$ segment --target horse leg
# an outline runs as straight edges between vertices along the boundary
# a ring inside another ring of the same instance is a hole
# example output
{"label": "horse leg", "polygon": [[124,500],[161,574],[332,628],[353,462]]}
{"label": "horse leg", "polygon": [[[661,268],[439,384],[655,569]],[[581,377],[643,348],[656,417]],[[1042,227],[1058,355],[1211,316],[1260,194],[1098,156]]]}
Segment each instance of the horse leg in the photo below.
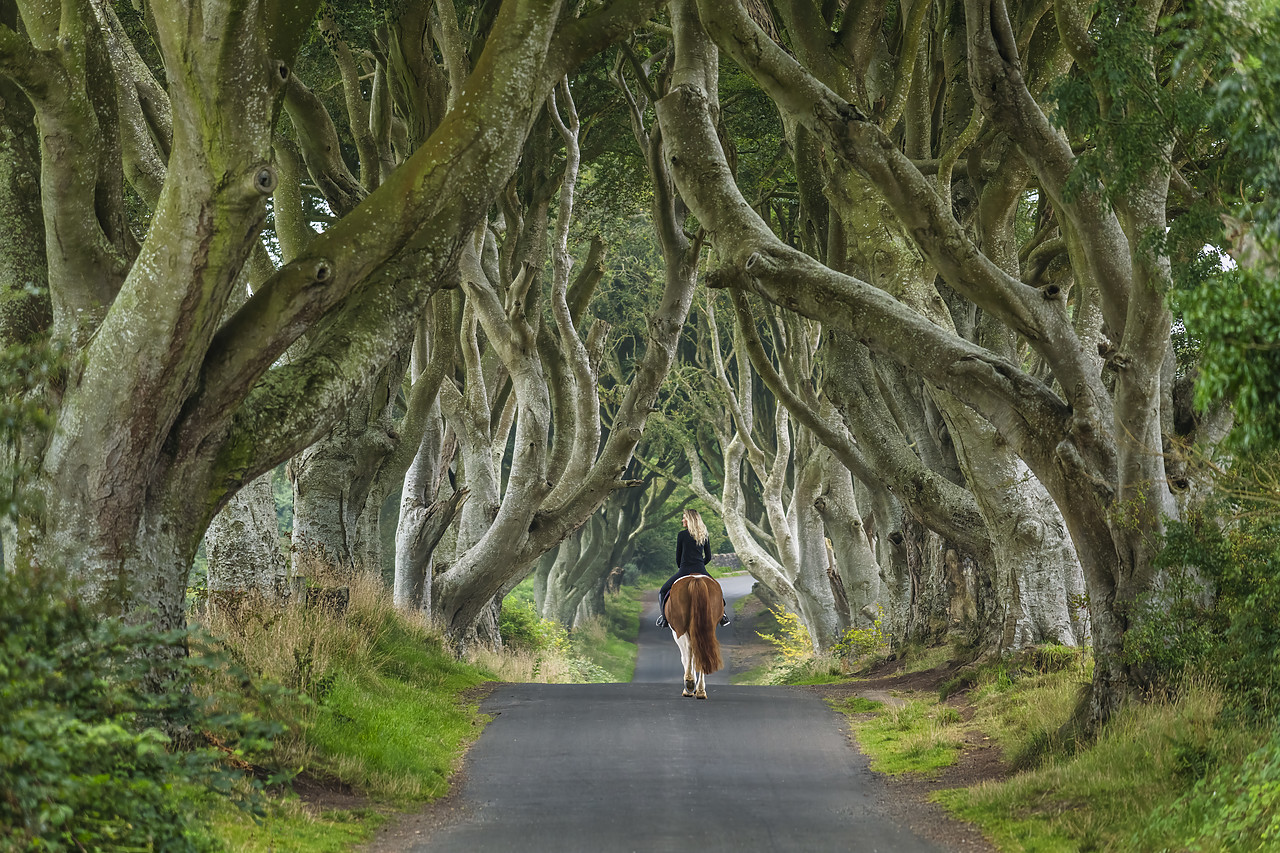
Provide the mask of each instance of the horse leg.
{"label": "horse leg", "polygon": [[680,651],[684,675],[684,689],[681,696],[688,697],[694,696],[694,683],[692,672],[693,663],[689,637],[687,633],[676,638],[677,645]]}
{"label": "horse leg", "polygon": [[697,682],[695,694],[696,698],[701,699],[706,699],[708,698],[706,690],[706,678],[705,673],[699,672],[697,675]]}

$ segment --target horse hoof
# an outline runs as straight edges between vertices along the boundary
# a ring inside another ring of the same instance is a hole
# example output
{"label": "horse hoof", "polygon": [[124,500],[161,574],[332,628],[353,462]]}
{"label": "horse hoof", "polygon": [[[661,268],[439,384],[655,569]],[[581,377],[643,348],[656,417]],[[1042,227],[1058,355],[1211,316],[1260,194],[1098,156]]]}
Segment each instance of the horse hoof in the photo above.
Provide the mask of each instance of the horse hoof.
{"label": "horse hoof", "polygon": [[690,698],[694,696],[695,694],[689,691],[682,691],[682,696],[686,698]]}
{"label": "horse hoof", "polygon": [[707,694],[703,693],[701,694],[695,694],[697,699],[701,699],[704,700],[708,698]]}

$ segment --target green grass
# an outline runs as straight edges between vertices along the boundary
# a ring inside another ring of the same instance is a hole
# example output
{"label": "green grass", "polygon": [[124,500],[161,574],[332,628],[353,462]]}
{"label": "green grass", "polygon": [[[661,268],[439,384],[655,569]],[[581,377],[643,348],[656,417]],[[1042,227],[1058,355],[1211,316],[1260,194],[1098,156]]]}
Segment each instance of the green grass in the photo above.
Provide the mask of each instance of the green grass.
{"label": "green grass", "polygon": [[735,685],[758,685],[765,684],[769,673],[772,668],[770,664],[762,664],[747,670],[731,675],[731,683]]}
{"label": "green grass", "polygon": [[714,566],[707,567],[707,574],[714,578],[719,579],[729,577],[734,577],[748,574],[744,569]]}
{"label": "green grass", "polygon": [[487,679],[487,674],[458,661],[391,610],[355,614],[353,628],[375,639],[367,651],[350,655],[339,669],[332,691],[307,731],[307,740],[321,752],[320,767],[370,795],[408,801],[430,799],[448,792],[448,778],[465,745],[478,734],[480,723],[474,707],[459,701],[458,693]]}
{"label": "green grass", "polygon": [[[954,711],[931,701],[908,700],[904,705],[894,708],[880,708],[873,718],[850,720],[863,751],[871,757],[871,769],[891,775],[907,773],[929,775],[955,763],[960,753],[964,732]],[[860,703],[839,709],[852,714],[860,714],[879,708],[879,704],[863,699]]]}
{"label": "green grass", "polygon": [[348,811],[325,811],[314,817],[303,810],[297,800],[276,804],[267,816],[256,821],[246,814],[232,811],[219,816],[216,823],[220,840],[231,851],[238,853],[268,853],[272,851],[307,851],[311,853],[347,853],[354,845],[370,840],[377,828],[387,821],[386,815],[371,809],[359,809]]}
{"label": "green grass", "polygon": [[1060,735],[1089,677],[1090,663],[1077,652],[1047,646],[964,673],[963,681],[975,714],[963,723],[958,712],[931,697],[912,700],[899,709],[882,709],[860,697],[833,705],[843,712],[865,716],[850,722],[877,772],[930,775],[956,761],[962,736],[989,736],[1015,771],[1009,779],[936,792],[934,798],[961,819],[975,823],[1000,850],[1037,852],[1112,851],[1123,853],[1270,851],[1280,849],[1280,733],[1239,725],[1220,690],[1194,682],[1175,700],[1129,704],[1107,725],[1097,741],[1083,748]]}
{"label": "green grass", "polygon": [[906,661],[904,665],[903,672],[908,674],[929,671],[945,665],[954,657],[953,650],[946,645],[927,648],[912,647],[908,649]]}
{"label": "green grass", "polygon": [[214,617],[210,628],[228,639],[235,655],[264,677],[295,688],[308,699],[284,700],[267,709],[291,729],[277,742],[272,757],[276,767],[340,781],[368,798],[375,809],[313,817],[291,797],[273,801],[261,826],[232,810],[216,810],[212,816],[215,832],[237,850],[342,850],[370,834],[388,808],[405,808],[447,793],[449,778],[467,745],[479,734],[485,720],[463,692],[492,678],[487,671],[454,659],[419,618],[406,616],[390,605],[386,592],[372,579],[351,580],[351,604],[341,617],[294,606],[262,615],[254,611],[238,621],[226,616]]}
{"label": "green grass", "polygon": [[[939,793],[938,800],[959,816],[977,823],[1002,848],[1033,851],[1086,850],[1150,851],[1187,849],[1187,823],[1176,819],[1153,823],[1153,815],[1162,811],[1182,812],[1171,807],[1208,768],[1236,762],[1257,743],[1258,733],[1237,727],[1220,725],[1223,698],[1216,691],[1195,687],[1178,701],[1133,705],[1123,710],[1105,729],[1095,745],[1073,754],[1059,750],[1046,751],[1039,766],[1000,783]],[[1216,850],[1247,848],[1221,844],[1210,837],[1195,849]]]}
{"label": "green grass", "polygon": [[879,712],[884,706],[882,702],[872,700],[862,696],[854,696],[841,702],[831,702],[834,709],[845,713],[856,714]]}
{"label": "green grass", "polygon": [[626,683],[630,682],[634,674],[638,649],[636,641],[639,630],[639,620],[643,607],[639,598],[643,591],[625,587],[619,594],[605,596],[605,616],[571,632],[570,641],[574,653],[604,671],[612,681]]}

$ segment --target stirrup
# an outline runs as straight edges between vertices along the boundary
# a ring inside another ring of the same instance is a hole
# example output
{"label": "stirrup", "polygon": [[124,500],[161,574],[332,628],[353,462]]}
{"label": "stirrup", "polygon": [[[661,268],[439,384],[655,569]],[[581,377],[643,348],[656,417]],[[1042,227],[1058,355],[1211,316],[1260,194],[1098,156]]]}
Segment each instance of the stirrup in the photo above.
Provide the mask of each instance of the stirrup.
{"label": "stirrup", "polygon": [[723,614],[718,624],[720,626],[726,626],[731,624],[731,621],[727,615],[728,614]]}
{"label": "stirrup", "polygon": [[666,620],[664,616],[660,614],[655,621],[655,627],[661,628],[670,627]]}

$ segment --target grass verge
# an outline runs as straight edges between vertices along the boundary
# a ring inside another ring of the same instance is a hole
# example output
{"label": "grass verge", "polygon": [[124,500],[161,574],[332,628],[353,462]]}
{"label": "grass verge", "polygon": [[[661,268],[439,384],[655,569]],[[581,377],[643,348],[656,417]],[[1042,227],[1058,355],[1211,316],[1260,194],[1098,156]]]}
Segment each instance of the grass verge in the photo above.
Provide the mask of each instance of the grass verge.
{"label": "grass verge", "polygon": [[955,763],[963,746],[963,727],[960,716],[955,710],[932,701],[908,700],[897,707],[887,707],[856,696],[852,703],[841,709],[854,714],[873,712],[873,716],[854,718],[851,724],[863,749],[870,757],[872,770],[892,775],[911,773],[928,776]]}
{"label": "grass verge", "polygon": [[605,615],[574,629],[570,635],[570,644],[575,656],[588,661],[607,675],[609,681],[629,683],[633,678],[638,652],[637,639],[639,631],[639,621],[643,606],[640,600],[641,590],[634,588],[623,588],[619,593],[605,595]]}
{"label": "grass verge", "polygon": [[641,609],[640,590],[625,588],[620,593],[604,595],[604,613],[570,631],[553,620],[541,618],[535,609],[532,578],[516,586],[503,603],[500,624],[505,647],[500,653],[480,652],[478,659],[497,673],[505,681],[563,683],[629,682],[634,672]]}
{"label": "grass verge", "polygon": [[284,774],[299,773],[332,788],[357,792],[377,809],[319,811],[303,807],[292,794],[282,794],[257,821],[238,812],[216,810],[213,819],[218,834],[235,850],[339,850],[369,835],[381,820],[377,814],[446,794],[450,777],[467,745],[479,734],[484,721],[465,692],[492,678],[491,672],[453,658],[420,618],[395,610],[382,586],[372,578],[349,578],[350,602],[342,616],[318,607],[213,609],[207,616],[208,629],[225,640],[233,656],[266,681],[282,684],[296,692],[279,695],[259,711],[286,724],[290,730],[277,741],[271,759]]}
{"label": "grass verge", "polygon": [[[1191,685],[1178,699],[1135,704],[1123,709],[1108,725],[1094,744],[1078,751],[1058,742],[1044,724],[1028,735],[1014,736],[1015,725],[1007,725],[1001,735],[1011,760],[1027,767],[1005,781],[941,792],[935,797],[956,815],[979,825],[1002,850],[1055,851],[1276,850],[1277,837],[1225,840],[1222,826],[1204,832],[1184,805],[1200,781],[1216,775],[1227,781],[1237,776],[1236,770],[1265,737],[1265,733],[1232,724],[1224,712],[1222,692],[1204,684]],[[1059,719],[1070,712],[1071,702],[1059,704],[1062,688],[1048,684],[1023,690],[1023,694],[1036,694],[1041,708],[1056,708]],[[1007,697],[994,690],[983,704],[1008,724]],[[1233,799],[1241,793],[1228,788],[1224,793]],[[1074,702],[1074,690],[1065,694]]]}
{"label": "grass verge", "polygon": [[937,791],[931,796],[959,818],[977,825],[1000,850],[1051,853],[1071,851],[1114,851],[1140,853],[1164,851],[1271,851],[1280,849],[1280,732],[1239,723],[1222,691],[1201,680],[1192,680],[1173,698],[1129,705],[1110,722],[1096,742],[1081,748],[1059,736],[1089,678],[1089,662],[1078,653],[1047,647],[987,665],[942,686],[943,697],[965,691],[961,710],[935,696],[915,695],[899,708],[880,707],[860,696],[835,705],[853,716],[851,723],[875,771],[937,778],[960,759],[965,742],[980,742],[984,736],[997,744],[1010,771],[1006,778]]}
{"label": "grass verge", "polygon": [[312,810],[305,807],[295,798],[274,803],[265,818],[255,821],[233,810],[217,810],[213,822],[222,843],[231,851],[306,851],[310,853],[346,853],[355,845],[368,840],[389,817],[385,812],[373,808]]}

